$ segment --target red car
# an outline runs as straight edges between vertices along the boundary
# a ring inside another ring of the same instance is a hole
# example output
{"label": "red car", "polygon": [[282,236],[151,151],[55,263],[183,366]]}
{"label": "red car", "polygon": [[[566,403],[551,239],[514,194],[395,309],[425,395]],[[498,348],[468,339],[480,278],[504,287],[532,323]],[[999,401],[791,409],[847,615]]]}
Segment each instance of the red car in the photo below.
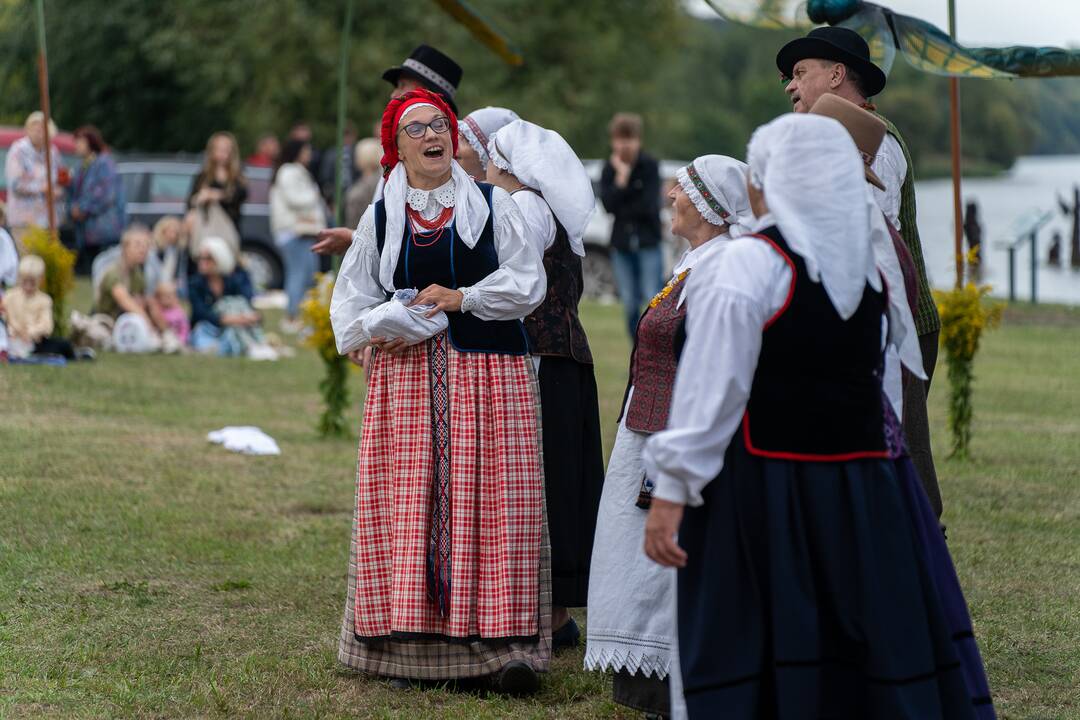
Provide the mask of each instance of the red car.
{"label": "red car", "polygon": [[[11,126],[0,126],[0,202],[6,202],[7,198],[6,175],[3,171],[10,146],[26,134],[24,128]],[[69,177],[73,176],[75,170],[79,165],[80,161],[75,152],[75,140],[73,134],[61,132],[50,140],[60,152],[63,166],[60,173],[63,178],[65,168]]]}

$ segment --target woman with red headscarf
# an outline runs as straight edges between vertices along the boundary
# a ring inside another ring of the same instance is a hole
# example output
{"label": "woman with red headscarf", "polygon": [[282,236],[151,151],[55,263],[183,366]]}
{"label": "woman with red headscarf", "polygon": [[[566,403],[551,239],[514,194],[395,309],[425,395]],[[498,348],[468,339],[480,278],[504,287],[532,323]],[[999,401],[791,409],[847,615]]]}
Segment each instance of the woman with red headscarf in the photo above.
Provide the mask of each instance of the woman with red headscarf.
{"label": "woman with red headscarf", "polygon": [[384,190],[364,214],[338,275],[330,313],[340,353],[374,347],[359,450],[357,499],[346,606],[338,659],[350,668],[403,680],[444,680],[491,676],[500,690],[517,694],[535,690],[551,654],[549,563],[536,383],[521,320],[541,303],[547,285],[542,260],[527,240],[522,215],[506,191],[473,180],[454,160],[458,135],[454,113],[437,94],[415,89],[389,102],[382,120]]}

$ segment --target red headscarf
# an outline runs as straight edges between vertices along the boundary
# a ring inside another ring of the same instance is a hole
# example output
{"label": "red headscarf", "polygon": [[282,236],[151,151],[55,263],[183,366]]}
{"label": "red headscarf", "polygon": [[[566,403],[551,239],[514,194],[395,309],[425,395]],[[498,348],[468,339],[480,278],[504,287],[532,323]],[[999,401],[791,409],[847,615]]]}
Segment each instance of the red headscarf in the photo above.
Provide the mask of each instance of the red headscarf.
{"label": "red headscarf", "polygon": [[441,96],[426,89],[421,88],[409,91],[402,95],[389,101],[383,115],[381,125],[381,141],[384,152],[381,162],[386,177],[399,161],[397,142],[397,134],[401,117],[410,106],[420,104],[431,104],[449,119],[453,154],[456,155],[458,150],[458,128],[456,116]]}

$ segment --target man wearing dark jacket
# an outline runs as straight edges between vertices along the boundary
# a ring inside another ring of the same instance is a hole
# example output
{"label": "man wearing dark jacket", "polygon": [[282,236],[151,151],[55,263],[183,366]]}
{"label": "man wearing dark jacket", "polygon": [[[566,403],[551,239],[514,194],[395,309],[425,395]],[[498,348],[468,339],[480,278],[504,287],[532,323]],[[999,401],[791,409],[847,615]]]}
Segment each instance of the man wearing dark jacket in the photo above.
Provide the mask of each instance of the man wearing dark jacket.
{"label": "man wearing dark jacket", "polygon": [[629,334],[634,336],[642,307],[663,287],[663,263],[660,220],[660,180],[658,162],[641,151],[642,119],[636,114],[620,113],[615,115],[609,126],[612,154],[603,170],[601,178],[601,199],[606,210],[613,215],[611,242],[611,259],[620,298],[624,308]]}

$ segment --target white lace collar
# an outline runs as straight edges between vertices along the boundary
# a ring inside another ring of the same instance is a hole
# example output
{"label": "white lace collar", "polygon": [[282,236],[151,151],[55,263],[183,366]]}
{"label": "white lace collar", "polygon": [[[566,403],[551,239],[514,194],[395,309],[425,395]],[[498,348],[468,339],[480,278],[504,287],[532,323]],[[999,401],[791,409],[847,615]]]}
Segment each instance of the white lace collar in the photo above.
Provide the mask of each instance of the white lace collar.
{"label": "white lace collar", "polygon": [[422,190],[409,186],[407,191],[406,202],[414,211],[422,213],[430,208],[431,204],[435,203],[444,208],[451,208],[455,206],[456,200],[456,186],[453,176],[441,186],[433,190]]}

